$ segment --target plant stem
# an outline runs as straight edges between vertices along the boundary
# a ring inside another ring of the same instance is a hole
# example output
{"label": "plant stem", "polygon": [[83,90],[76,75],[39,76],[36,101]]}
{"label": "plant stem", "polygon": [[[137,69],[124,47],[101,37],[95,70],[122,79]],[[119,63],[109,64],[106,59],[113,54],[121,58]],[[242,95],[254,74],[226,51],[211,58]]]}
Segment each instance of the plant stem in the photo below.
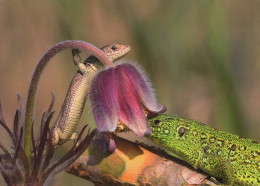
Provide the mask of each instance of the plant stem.
{"label": "plant stem", "polygon": [[72,41],[67,41],[61,42],[55,45],[46,52],[42,57],[38,63],[33,74],[28,92],[25,116],[25,127],[24,146],[25,152],[28,159],[29,165],[30,163],[29,168],[31,165],[31,161],[32,141],[31,143],[32,138],[31,134],[33,117],[34,105],[38,84],[43,70],[48,63],[51,58],[58,53],[66,49],[73,49],[86,50],[90,52],[100,60],[103,64],[108,65],[113,65],[113,64],[102,51],[93,45],[89,43],[82,41],[70,40]]}

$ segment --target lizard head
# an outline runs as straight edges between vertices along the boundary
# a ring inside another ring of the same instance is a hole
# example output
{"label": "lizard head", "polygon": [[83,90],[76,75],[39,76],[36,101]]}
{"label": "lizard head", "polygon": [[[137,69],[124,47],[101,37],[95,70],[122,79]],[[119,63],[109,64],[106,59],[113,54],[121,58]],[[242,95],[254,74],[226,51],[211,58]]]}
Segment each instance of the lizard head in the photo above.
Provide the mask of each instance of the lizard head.
{"label": "lizard head", "polygon": [[129,45],[115,44],[111,44],[106,46],[105,46],[100,49],[108,56],[108,58],[112,61],[113,61],[122,57],[129,52],[131,48],[130,47]]}
{"label": "lizard head", "polygon": [[[117,60],[127,54],[130,50],[131,49],[129,45],[115,44],[111,44],[103,47],[101,49],[111,61],[113,61]],[[90,55],[84,62],[85,66],[88,63],[92,63],[99,64],[98,60],[94,55]]]}
{"label": "lizard head", "polygon": [[149,119],[148,120],[149,125],[152,130],[152,134],[146,137],[151,138],[152,138],[152,142],[153,141],[160,144],[163,140],[175,142],[180,140],[181,141],[188,137],[190,131],[190,127],[185,124],[189,120],[176,116],[172,116],[164,114],[160,114],[158,115],[153,117]]}

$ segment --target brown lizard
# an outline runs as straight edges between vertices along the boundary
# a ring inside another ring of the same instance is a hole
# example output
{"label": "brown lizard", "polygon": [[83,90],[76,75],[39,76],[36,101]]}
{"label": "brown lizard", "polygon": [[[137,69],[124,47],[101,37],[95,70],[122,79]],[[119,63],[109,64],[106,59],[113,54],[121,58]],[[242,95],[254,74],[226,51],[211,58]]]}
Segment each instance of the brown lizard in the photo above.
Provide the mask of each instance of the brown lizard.
{"label": "brown lizard", "polygon": [[[74,131],[79,120],[83,110],[86,100],[88,96],[91,82],[94,76],[97,72],[97,67],[98,69],[101,65],[100,61],[94,56],[92,55],[86,59],[84,63],[73,61],[79,69],[71,82],[64,101],[61,111],[57,120],[52,128],[52,142],[54,146],[64,143],[67,139],[75,139],[78,137],[78,133]],[[130,46],[126,45],[112,44],[102,47],[101,49],[108,57],[112,62],[120,58],[130,51]]]}

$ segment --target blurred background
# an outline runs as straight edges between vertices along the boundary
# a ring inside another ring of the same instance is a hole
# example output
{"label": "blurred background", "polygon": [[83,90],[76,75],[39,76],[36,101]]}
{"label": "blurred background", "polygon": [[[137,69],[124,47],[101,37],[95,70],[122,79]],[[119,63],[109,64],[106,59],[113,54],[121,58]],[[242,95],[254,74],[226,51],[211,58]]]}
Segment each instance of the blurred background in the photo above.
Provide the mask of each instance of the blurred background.
{"label": "blurred background", "polygon": [[[32,73],[39,59],[52,45],[65,40],[83,40],[91,43],[99,47],[112,43],[129,44],[133,50],[124,59],[136,61],[145,69],[153,84],[157,94],[158,102],[164,104],[168,107],[167,113],[178,115],[195,119],[221,130],[233,133],[259,141],[260,137],[260,8],[260,1],[245,1],[239,0],[221,1],[141,0],[126,1],[118,0],[103,1],[99,0],[77,1],[66,0],[48,1],[10,1],[0,0],[0,98],[3,108],[6,121],[12,125],[16,107],[16,93],[20,93],[25,101]],[[55,92],[56,97],[55,108],[57,117],[71,80],[77,70],[72,61],[71,52],[67,51],[55,56],[45,70],[41,79],[37,97],[35,112],[35,125],[39,124],[41,115],[47,108],[51,99],[51,90]],[[61,172],[49,185],[84,185],[85,181]],[[88,104],[81,120],[81,125],[88,123],[95,126]],[[8,146],[8,141],[1,127],[0,130],[0,140]],[[81,56],[88,57],[87,52]]]}

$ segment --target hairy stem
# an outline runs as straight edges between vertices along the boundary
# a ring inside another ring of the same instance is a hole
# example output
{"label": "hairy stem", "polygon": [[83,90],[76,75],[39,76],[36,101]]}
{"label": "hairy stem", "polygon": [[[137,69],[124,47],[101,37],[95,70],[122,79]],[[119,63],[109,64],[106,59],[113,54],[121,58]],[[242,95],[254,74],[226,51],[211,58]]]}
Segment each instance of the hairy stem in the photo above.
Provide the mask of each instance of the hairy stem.
{"label": "hairy stem", "polygon": [[48,63],[51,58],[58,53],[66,49],[73,49],[86,50],[91,53],[95,56],[104,64],[109,65],[113,65],[113,64],[102,51],[93,45],[83,41],[70,40],[72,41],[67,41],[61,42],[55,45],[46,52],[42,57],[38,63],[33,74],[28,92],[25,116],[25,129],[24,144],[24,148],[30,165],[31,161],[31,155],[32,145],[31,141],[32,137],[31,135],[33,116],[34,103],[35,101],[36,93],[39,81],[44,68]]}

